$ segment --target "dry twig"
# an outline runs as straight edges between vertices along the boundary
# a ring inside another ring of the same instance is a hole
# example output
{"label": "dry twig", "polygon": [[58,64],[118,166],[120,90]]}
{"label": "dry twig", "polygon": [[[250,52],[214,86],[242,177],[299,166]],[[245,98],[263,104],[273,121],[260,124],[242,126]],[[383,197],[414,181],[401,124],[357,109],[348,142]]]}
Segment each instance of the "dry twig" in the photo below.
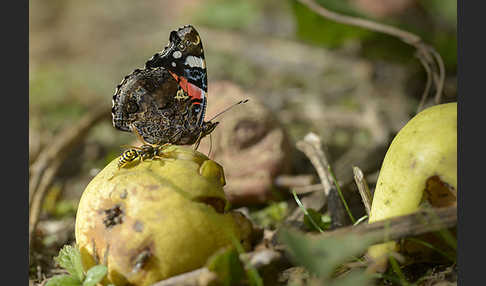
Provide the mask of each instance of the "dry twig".
{"label": "dry twig", "polygon": [[77,125],[68,128],[63,131],[52,140],[52,144],[47,147],[38,157],[36,161],[32,164],[30,172],[29,189],[29,247],[31,244],[32,236],[37,224],[41,209],[42,204],[44,197],[60,167],[72,149],[84,139],[89,130],[102,119],[109,117],[110,108],[106,106],[94,105],[98,107],[81,119]]}
{"label": "dry twig", "polygon": [[[316,170],[320,179],[320,188],[323,192],[315,192],[309,196],[302,198],[302,202],[305,208],[321,209],[326,204],[327,198],[332,188],[332,180],[327,170],[329,164],[326,156],[321,147],[321,140],[315,133],[309,133],[301,140],[296,143],[296,147],[308,157]],[[287,219],[291,221],[297,220],[303,217],[303,213],[298,207]]]}
{"label": "dry twig", "polygon": [[275,185],[279,187],[293,188],[298,187],[302,187],[307,186],[313,183],[314,181],[314,176],[310,174],[308,175],[279,175],[275,180]]}
{"label": "dry twig", "polygon": [[[387,25],[375,22],[365,19],[338,14],[323,7],[318,4],[313,0],[297,0],[301,3],[318,14],[326,18],[339,23],[355,26],[382,33],[395,37],[408,44],[416,48],[416,54],[427,73],[427,82],[431,81],[431,77],[435,85],[436,92],[435,99],[436,104],[440,104],[445,77],[445,70],[443,61],[440,55],[436,52],[434,48],[424,43],[420,37],[412,33]],[[428,95],[429,86],[426,86],[427,93],[424,91],[421,101],[417,109],[417,113],[421,111]]]}
{"label": "dry twig", "polygon": [[315,236],[324,237],[346,235],[352,234],[361,236],[370,235],[374,239],[374,243],[380,243],[392,240],[396,240],[407,237],[414,236],[449,228],[456,226],[457,222],[457,206],[441,208],[429,208],[407,215],[368,224],[362,224],[355,226],[344,227],[334,231],[318,234]]}
{"label": "dry twig", "polygon": [[323,184],[315,184],[311,185],[298,187],[295,187],[291,190],[295,191],[296,194],[306,194],[311,193],[317,191],[324,191],[322,185]]}
{"label": "dry twig", "polygon": [[[305,136],[303,140],[298,141],[296,144],[297,149],[305,153],[315,168],[321,181],[324,191],[324,195],[320,197],[316,196],[323,193],[316,193],[309,197],[307,201],[303,199],[302,201],[305,208],[321,209],[327,202],[329,213],[330,211],[332,222],[332,227],[339,227],[347,223],[347,215],[345,211],[344,203],[339,197],[337,188],[333,184],[333,177],[329,170],[330,166],[326,155],[321,147],[321,140],[316,134],[311,132]],[[295,219],[301,217],[303,212],[299,212],[298,215],[294,213],[288,219]],[[296,211],[301,211],[297,209]]]}
{"label": "dry twig", "polygon": [[321,147],[321,141],[318,135],[314,133],[308,133],[304,138],[296,143],[296,147],[306,155],[309,159],[313,165],[317,172],[324,190],[325,196],[329,195],[329,193],[332,187],[332,179],[329,174],[327,170],[329,165],[327,158],[324,152]]}

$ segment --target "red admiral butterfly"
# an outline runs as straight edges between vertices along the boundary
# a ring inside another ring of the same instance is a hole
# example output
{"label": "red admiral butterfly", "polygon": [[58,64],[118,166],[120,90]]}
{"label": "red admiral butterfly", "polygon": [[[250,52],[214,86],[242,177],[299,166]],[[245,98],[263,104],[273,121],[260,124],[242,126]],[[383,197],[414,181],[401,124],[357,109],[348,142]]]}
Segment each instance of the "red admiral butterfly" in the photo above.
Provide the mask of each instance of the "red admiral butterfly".
{"label": "red admiral butterfly", "polygon": [[181,145],[199,143],[200,139],[211,133],[219,122],[204,121],[207,101],[207,79],[206,66],[201,39],[197,31],[190,24],[170,33],[169,43],[162,52],[157,53],[145,63],[145,69],[137,69],[125,78],[118,86],[113,97],[112,110],[113,126],[120,131],[134,132],[144,144],[152,144],[159,145],[167,143]]}

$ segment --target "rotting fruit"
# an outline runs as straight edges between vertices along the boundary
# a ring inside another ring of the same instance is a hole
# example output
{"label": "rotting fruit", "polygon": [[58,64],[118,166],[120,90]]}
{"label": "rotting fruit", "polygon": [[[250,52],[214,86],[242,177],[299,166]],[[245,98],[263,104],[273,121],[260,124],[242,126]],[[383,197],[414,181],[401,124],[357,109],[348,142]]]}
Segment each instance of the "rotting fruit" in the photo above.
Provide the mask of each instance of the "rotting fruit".
{"label": "rotting fruit", "polygon": [[223,191],[225,180],[222,167],[202,154],[189,147],[177,146],[170,146],[164,149],[164,158],[142,161],[120,169],[117,167],[118,159],[113,160],[88,184],[81,198],[76,218],[75,234],[85,270],[98,263],[108,265],[108,274],[104,281],[105,284],[146,286],[160,280],[201,267],[215,251],[232,243],[232,239],[237,239],[248,247],[251,234],[251,224],[239,213],[225,213],[227,201]]}
{"label": "rotting fruit", "polygon": [[[410,120],[399,132],[393,140],[385,156],[379,175],[372,203],[369,223],[409,214],[418,210],[421,203],[426,201],[435,207],[442,207],[457,204],[457,103],[448,103],[433,106],[422,111]],[[388,242],[370,247],[367,255],[378,263],[377,269],[382,271],[386,268],[387,256],[388,252],[398,250],[396,242]]]}

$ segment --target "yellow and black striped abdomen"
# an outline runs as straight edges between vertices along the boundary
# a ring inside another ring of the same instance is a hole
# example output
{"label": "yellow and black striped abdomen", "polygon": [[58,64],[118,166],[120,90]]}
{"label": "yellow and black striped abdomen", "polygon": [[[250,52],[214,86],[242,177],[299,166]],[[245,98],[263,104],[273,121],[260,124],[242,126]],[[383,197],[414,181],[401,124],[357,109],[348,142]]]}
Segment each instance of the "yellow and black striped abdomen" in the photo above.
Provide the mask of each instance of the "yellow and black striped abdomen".
{"label": "yellow and black striped abdomen", "polygon": [[135,149],[129,149],[125,151],[120,155],[118,163],[118,168],[121,168],[133,161],[139,157],[139,154],[137,150]]}

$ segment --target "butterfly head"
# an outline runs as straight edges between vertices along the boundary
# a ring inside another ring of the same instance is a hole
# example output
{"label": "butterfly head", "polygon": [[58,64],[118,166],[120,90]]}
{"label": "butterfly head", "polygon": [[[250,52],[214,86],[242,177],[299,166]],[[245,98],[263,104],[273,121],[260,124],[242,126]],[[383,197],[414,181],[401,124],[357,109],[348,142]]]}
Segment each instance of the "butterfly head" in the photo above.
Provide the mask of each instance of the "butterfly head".
{"label": "butterfly head", "polygon": [[203,123],[202,128],[202,137],[203,137],[211,133],[216,128],[219,123],[220,122],[215,122],[207,121]]}

